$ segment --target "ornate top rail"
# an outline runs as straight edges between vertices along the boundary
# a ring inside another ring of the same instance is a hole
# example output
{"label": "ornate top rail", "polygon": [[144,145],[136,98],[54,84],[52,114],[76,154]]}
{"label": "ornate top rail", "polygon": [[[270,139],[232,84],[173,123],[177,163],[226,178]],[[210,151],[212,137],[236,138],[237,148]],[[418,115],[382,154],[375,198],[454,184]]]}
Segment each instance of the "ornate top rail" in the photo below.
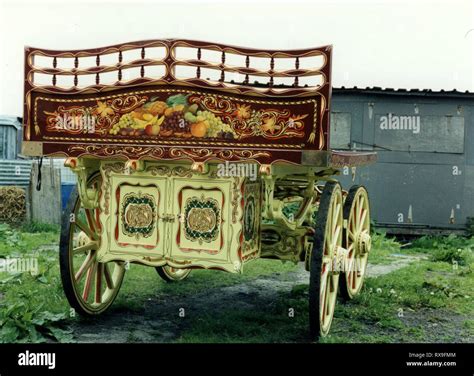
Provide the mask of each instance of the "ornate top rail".
{"label": "ornate top rail", "polygon": [[[72,94],[86,94],[112,90],[126,87],[151,84],[177,84],[194,87],[221,89],[228,92],[261,96],[274,96],[299,97],[312,95],[326,86],[330,87],[331,45],[318,48],[282,51],[274,50],[262,50],[230,46],[214,43],[170,39],[135,42],[94,49],[58,51],[27,47],[25,51],[26,71],[25,92],[34,89],[41,92]],[[253,85],[257,79],[262,85]]]}
{"label": "ornate top rail", "polygon": [[[216,43],[173,39],[134,42],[94,49],[59,51],[26,47],[25,52],[25,71],[24,152],[29,155],[51,155],[169,159],[216,160],[240,160],[249,159],[264,163],[279,161],[301,163],[302,150],[326,150],[328,145],[329,108],[331,92],[331,46],[296,50],[262,50],[230,46]],[[89,126],[79,129],[77,123],[66,125],[68,120],[88,117],[94,117],[93,131]],[[197,111],[211,118],[202,120]],[[183,129],[178,129],[176,122],[184,122]]]}

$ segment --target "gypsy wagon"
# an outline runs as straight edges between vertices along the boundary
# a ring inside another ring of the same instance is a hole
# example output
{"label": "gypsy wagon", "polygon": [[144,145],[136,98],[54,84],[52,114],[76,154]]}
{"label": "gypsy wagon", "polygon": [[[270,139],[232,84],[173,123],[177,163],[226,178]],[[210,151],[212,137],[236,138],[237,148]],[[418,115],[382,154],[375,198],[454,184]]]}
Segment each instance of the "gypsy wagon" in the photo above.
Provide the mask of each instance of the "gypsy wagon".
{"label": "gypsy wagon", "polygon": [[165,281],[183,281],[196,267],[242,274],[247,263],[258,258],[269,258],[303,263],[309,272],[309,323],[312,336],[326,335],[330,329],[338,290],[349,299],[361,290],[371,244],[369,199],[365,188],[356,185],[345,193],[334,177],[343,166],[360,166],[375,161],[376,153],[338,151],[329,149],[329,125],[331,90],[331,46],[287,51],[250,49],[197,41],[169,39],[135,42],[102,48],[68,51],[55,51],[28,47],[25,51],[24,132],[23,154],[37,157],[62,157],[77,177],[77,186],[63,215],[60,244],[60,271],[65,294],[71,306],[81,315],[101,314],[111,305],[118,293],[129,262],[154,267]]}

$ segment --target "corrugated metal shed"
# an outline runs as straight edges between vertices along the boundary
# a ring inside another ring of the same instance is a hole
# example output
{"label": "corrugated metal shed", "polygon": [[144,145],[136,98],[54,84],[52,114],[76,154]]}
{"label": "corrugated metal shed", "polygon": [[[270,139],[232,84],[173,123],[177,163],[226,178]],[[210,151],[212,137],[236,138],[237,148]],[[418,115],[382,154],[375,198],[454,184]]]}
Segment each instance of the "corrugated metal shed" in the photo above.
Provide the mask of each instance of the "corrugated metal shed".
{"label": "corrugated metal shed", "polygon": [[[16,186],[27,187],[29,184],[30,176],[33,160],[25,159],[26,160],[18,159],[8,160],[0,159],[0,186]],[[76,184],[76,178],[73,172],[68,168],[64,166],[64,159],[43,159],[43,167],[49,166],[52,163],[55,167],[60,169],[61,173],[61,182],[64,184]]]}
{"label": "corrugated metal shed", "polygon": [[[372,205],[372,216],[378,225],[396,233],[453,232],[465,230],[469,217],[474,217],[474,92],[446,91],[389,89],[373,88],[333,88],[331,127],[331,148],[378,151],[378,163],[359,169],[353,183],[350,169],[345,169],[341,180],[345,188],[353,184],[362,184],[368,187]],[[385,127],[387,119],[403,119],[404,127]]]}
{"label": "corrugated metal shed", "polygon": [[19,186],[24,188],[28,187],[29,184],[32,161],[30,160],[8,159],[10,160],[0,159],[0,186]]}
{"label": "corrugated metal shed", "polygon": [[21,125],[22,121],[21,118],[14,117],[8,116],[0,116],[0,159],[16,159],[19,151],[19,144],[21,137]]}

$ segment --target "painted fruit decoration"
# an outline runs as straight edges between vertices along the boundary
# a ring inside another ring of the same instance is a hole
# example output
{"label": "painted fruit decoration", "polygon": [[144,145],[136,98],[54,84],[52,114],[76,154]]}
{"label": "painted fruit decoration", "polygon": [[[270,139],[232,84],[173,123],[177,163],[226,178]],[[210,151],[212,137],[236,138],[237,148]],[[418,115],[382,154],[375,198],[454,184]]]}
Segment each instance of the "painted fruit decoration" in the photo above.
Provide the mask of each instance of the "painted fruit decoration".
{"label": "painted fruit decoration", "polygon": [[155,138],[169,137],[190,138],[205,138],[236,139],[238,136],[230,125],[223,122],[220,117],[209,111],[200,109],[198,103],[190,104],[186,96],[182,94],[177,94],[169,97],[165,101],[161,101],[156,98],[152,98],[144,104],[131,112],[122,115],[117,123],[115,123],[109,131],[110,135],[131,136],[139,136]]}

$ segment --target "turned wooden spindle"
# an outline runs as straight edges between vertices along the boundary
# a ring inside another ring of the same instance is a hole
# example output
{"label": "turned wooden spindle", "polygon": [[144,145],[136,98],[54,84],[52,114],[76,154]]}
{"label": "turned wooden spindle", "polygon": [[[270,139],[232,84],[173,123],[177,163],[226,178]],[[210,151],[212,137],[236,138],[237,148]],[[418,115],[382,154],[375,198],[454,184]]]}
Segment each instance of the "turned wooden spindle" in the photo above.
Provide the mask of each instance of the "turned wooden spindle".
{"label": "turned wooden spindle", "polygon": [[[196,72],[196,76],[199,80],[201,75],[201,70],[200,66],[197,66]],[[198,48],[197,51],[197,60],[200,61],[201,59],[201,48]]]}
{"label": "turned wooden spindle", "polygon": [[[77,69],[79,65],[79,61],[77,55],[74,60],[74,66],[75,70]],[[77,87],[78,83],[78,76],[76,72],[74,75],[74,87]]]}
{"label": "turned wooden spindle", "polygon": [[273,73],[274,69],[274,58],[272,55],[270,62],[270,69],[269,73],[270,75],[269,86],[272,87],[274,83]]}
{"label": "turned wooden spindle", "polygon": [[[98,71],[96,74],[95,82],[96,80],[96,85],[99,85],[100,83],[100,77]],[[100,65],[100,55],[97,55],[96,60],[96,66],[99,67]]]}
{"label": "turned wooden spindle", "polygon": [[222,51],[221,64],[221,76],[219,81],[222,82],[224,82],[225,78],[225,59],[226,61],[225,51]]}
{"label": "turned wooden spindle", "polygon": [[[297,87],[299,86],[299,80],[298,76],[295,76],[294,81],[294,85],[292,86]],[[295,64],[295,69],[297,69],[298,70],[300,65],[299,62],[299,57],[296,57]]]}
{"label": "turned wooden spindle", "polygon": [[119,51],[118,60],[119,61],[118,66],[119,66],[118,71],[118,81],[121,81],[122,79],[122,73],[121,64],[123,60],[123,58],[122,51]]}
{"label": "turned wooden spindle", "polygon": [[[249,68],[250,64],[250,59],[248,55],[247,54],[245,62],[246,68]],[[245,76],[244,84],[247,85],[249,84],[249,75],[247,72]]]}
{"label": "turned wooden spindle", "polygon": [[[140,69],[140,76],[143,78],[145,74],[145,69],[143,64]],[[141,59],[145,59],[145,48],[142,48],[141,51]]]}
{"label": "turned wooden spindle", "polygon": [[[57,59],[55,56],[53,59],[53,68],[57,68]],[[56,86],[56,74],[53,74],[52,81],[53,86]]]}

